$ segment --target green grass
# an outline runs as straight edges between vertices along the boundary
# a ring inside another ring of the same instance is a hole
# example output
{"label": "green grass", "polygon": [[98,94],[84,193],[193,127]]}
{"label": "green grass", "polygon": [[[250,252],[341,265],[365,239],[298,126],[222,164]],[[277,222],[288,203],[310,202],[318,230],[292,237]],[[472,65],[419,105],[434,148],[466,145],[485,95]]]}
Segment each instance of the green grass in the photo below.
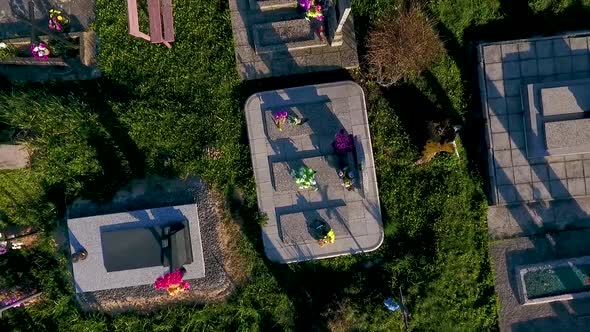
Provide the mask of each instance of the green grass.
{"label": "green grass", "polygon": [[[414,80],[385,90],[353,74],[366,90],[386,236],[382,248],[374,253],[285,266],[270,263],[263,258],[255,191],[241,103],[255,90],[330,79],[324,74],[273,83],[241,83],[236,75],[227,1],[175,0],[176,42],[171,50],[128,36],[124,2],[98,0],[96,30],[101,40],[99,62],[103,77],[95,82],[74,83],[22,84],[10,86],[0,93],[0,121],[29,132],[29,146],[36,152],[30,170],[0,172],[0,190],[10,191],[11,195],[0,195],[0,220],[4,223],[41,226],[47,238],[67,203],[80,196],[104,200],[130,179],[152,173],[174,176],[199,175],[231,197],[236,188],[243,192],[243,201],[232,200],[232,212],[243,220],[243,236],[235,239],[252,275],[227,302],[202,306],[179,306],[148,315],[126,314],[111,316],[83,313],[77,307],[65,271],[66,258],[46,241],[19,257],[8,257],[5,268],[18,274],[23,262],[31,266],[28,281],[46,292],[48,301],[26,309],[9,311],[0,324],[14,331],[58,330],[99,331],[136,331],[327,330],[393,331],[405,329],[399,312],[390,314],[383,305],[384,298],[398,296],[400,287],[412,316],[408,326],[413,330],[485,331],[497,328],[497,305],[487,247],[486,204],[478,162],[479,125],[473,111],[479,109],[473,70],[473,43],[481,39],[500,40],[570,28],[587,21],[586,1],[530,1],[530,7],[511,6],[509,1],[430,0],[425,8],[438,22],[437,26],[448,52],[438,64]],[[413,166],[422,148],[425,120],[446,116],[465,126],[460,142],[460,159],[445,154],[424,167]],[[395,7],[395,0],[352,0],[361,60],[367,33],[382,13]],[[222,152],[218,160],[207,158],[205,148],[213,146]],[[518,15],[522,13],[531,27],[519,31]],[[3,278],[4,287],[19,282],[14,278]]]}

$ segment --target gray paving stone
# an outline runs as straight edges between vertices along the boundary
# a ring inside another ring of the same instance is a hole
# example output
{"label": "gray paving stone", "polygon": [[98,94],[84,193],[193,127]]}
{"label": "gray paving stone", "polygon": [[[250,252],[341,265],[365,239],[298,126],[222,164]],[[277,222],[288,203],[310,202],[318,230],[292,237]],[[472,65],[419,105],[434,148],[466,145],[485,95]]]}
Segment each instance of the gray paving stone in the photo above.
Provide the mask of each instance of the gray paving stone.
{"label": "gray paving stone", "polygon": [[586,159],[584,161],[583,159],[583,164],[584,174],[588,177],[590,177],[590,160]]}
{"label": "gray paving stone", "polygon": [[501,116],[490,116],[490,119],[489,117],[491,132],[494,133],[507,132],[508,130],[508,117],[503,115]]}
{"label": "gray paving stone", "polygon": [[535,165],[531,166],[532,176],[532,181],[535,182],[548,181],[549,179],[549,175],[547,167],[547,165],[543,164],[539,165]]}
{"label": "gray paving stone", "polygon": [[503,60],[504,62],[518,60],[519,57],[518,52],[518,43],[503,43],[501,46],[502,50],[502,54]]}
{"label": "gray paving stone", "polygon": [[587,193],[590,193],[590,177],[587,177],[583,180],[585,180],[586,190]]}
{"label": "gray paving stone", "polygon": [[541,40],[535,42],[535,46],[536,52],[538,58],[547,58],[553,56],[553,50],[552,41],[550,40]]}
{"label": "gray paving stone", "polygon": [[487,77],[487,79],[492,81],[495,80],[500,80],[503,78],[503,74],[502,63],[488,63],[490,64],[485,64],[485,70]]}
{"label": "gray paving stone", "polygon": [[506,185],[504,186],[498,186],[499,201],[503,203],[509,204],[518,201],[516,194],[515,187],[511,185]]}
{"label": "gray paving stone", "polygon": [[487,81],[487,94],[488,98],[502,98],[505,96],[504,89],[504,81],[500,80],[496,81]]}
{"label": "gray paving stone", "polygon": [[[524,128],[523,115],[521,114],[513,114],[509,115],[509,127],[510,131],[524,132]],[[524,139],[523,142],[521,143],[524,143]]]}
{"label": "gray paving stone", "polygon": [[528,183],[524,184],[519,184],[515,186],[516,193],[517,197],[517,200],[524,201],[529,201],[533,200],[533,190],[532,185],[531,183]]}
{"label": "gray paving stone", "polygon": [[506,105],[506,100],[503,98],[491,98],[489,99],[488,100],[488,111],[490,115],[494,115],[498,116],[506,113],[507,110]]}
{"label": "gray paving stone", "polygon": [[512,162],[511,151],[509,150],[502,150],[500,151],[495,151],[494,153],[494,157],[496,165],[497,168],[510,167],[512,167]]}
{"label": "gray paving stone", "polygon": [[528,60],[524,60],[520,62],[521,75],[524,77],[533,77],[537,76],[538,72],[537,65],[537,60],[535,59],[530,59]]}
{"label": "gray paving stone", "polygon": [[536,55],[535,46],[534,42],[524,41],[526,42],[519,42],[518,45],[518,51],[519,53],[520,59],[531,59],[536,58]]}
{"label": "gray paving stone", "polygon": [[556,73],[555,68],[555,63],[554,58],[540,58],[542,59],[538,59],[538,74],[542,76],[547,76],[552,75]]}
{"label": "gray paving stone", "polygon": [[524,152],[526,148],[524,132],[520,131],[512,131],[512,128],[509,133],[511,148],[514,149],[519,149]]}
{"label": "gray paving stone", "polygon": [[505,99],[506,107],[506,112],[510,114],[522,113],[523,111],[522,105],[521,102],[520,97],[508,97]]}
{"label": "gray paving stone", "polygon": [[570,56],[565,56],[563,57],[558,57],[554,58],[555,60],[555,70],[557,74],[567,74],[571,73],[572,69],[572,57]]}
{"label": "gray paving stone", "polygon": [[544,199],[548,199],[552,198],[549,187],[549,182],[534,182],[533,185],[533,198],[536,200]]}
{"label": "gray paving stone", "polygon": [[496,134],[492,134],[492,141],[493,147],[495,151],[502,150],[510,149],[510,138],[508,134],[509,133],[494,133]]}
{"label": "gray paving stone", "polygon": [[513,169],[512,167],[508,167],[504,168],[498,168],[496,171],[496,184],[499,185],[513,185],[515,182],[514,178]]}
{"label": "gray paving stone", "polygon": [[574,55],[572,58],[572,70],[575,72],[586,72],[590,70],[590,58],[588,54],[583,54],[585,55]]}
{"label": "gray paving stone", "polygon": [[[518,61],[512,61],[508,62],[504,61],[503,64],[503,79],[509,79],[518,78],[521,76],[520,73],[520,62]],[[518,57],[515,58],[518,59]]]}
{"label": "gray paving stone", "polygon": [[518,167],[514,167],[514,171],[515,183],[517,184],[528,183],[532,182],[531,170],[530,166],[516,166]]}
{"label": "gray paving stone", "polygon": [[549,180],[550,187],[550,191],[553,198],[562,198],[571,197],[567,188],[567,184],[566,180],[551,180],[550,182]]}
{"label": "gray paving stone", "polygon": [[568,179],[568,189],[571,195],[574,196],[583,196],[586,194],[585,187],[585,183],[584,178],[579,178],[575,179]]}
{"label": "gray paving stone", "polygon": [[518,149],[512,149],[511,152],[513,166],[522,166],[529,165],[527,158],[526,158],[524,150]]}
{"label": "gray paving stone", "polygon": [[569,38],[564,38],[560,37],[558,38],[554,38],[553,41],[553,47],[554,55],[557,56],[563,56],[570,55],[571,53],[569,42]]}
{"label": "gray paving stone", "polygon": [[559,163],[551,163],[548,165],[549,177],[550,180],[561,179],[567,178],[566,177],[565,163],[561,162]]}
{"label": "gray paving stone", "polygon": [[565,161],[570,161],[581,160],[583,159],[583,155],[579,154],[574,154],[576,155],[565,155],[564,158]]}
{"label": "gray paving stone", "polygon": [[510,79],[508,80],[504,80],[504,86],[505,96],[507,97],[516,96],[520,96],[521,84],[521,80],[519,79]]}
{"label": "gray paving stone", "polygon": [[567,161],[565,164],[567,178],[580,178],[584,177],[583,164],[581,160],[577,161]]}
{"label": "gray paving stone", "polygon": [[483,46],[483,54],[485,63],[494,63],[501,62],[502,58],[502,54],[500,45],[490,45],[488,46]]}

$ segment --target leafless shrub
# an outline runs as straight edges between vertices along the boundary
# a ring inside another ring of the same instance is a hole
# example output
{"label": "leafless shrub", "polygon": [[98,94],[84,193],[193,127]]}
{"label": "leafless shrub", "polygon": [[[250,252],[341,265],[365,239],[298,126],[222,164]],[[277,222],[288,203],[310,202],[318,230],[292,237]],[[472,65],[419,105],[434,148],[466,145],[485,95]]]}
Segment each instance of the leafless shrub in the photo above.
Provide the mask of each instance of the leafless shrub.
{"label": "leafless shrub", "polygon": [[444,47],[434,29],[435,21],[428,18],[419,5],[413,4],[406,9],[386,14],[378,23],[375,29],[370,34],[368,42],[367,62],[371,73],[380,85],[389,86],[397,82],[409,79],[427,69],[444,54]]}

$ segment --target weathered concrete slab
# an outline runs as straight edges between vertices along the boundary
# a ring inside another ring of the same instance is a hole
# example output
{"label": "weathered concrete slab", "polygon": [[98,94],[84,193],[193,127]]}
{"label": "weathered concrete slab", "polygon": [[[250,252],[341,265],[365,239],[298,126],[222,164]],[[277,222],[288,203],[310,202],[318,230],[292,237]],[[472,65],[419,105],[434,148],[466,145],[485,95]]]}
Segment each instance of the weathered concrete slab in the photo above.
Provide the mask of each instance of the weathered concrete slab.
{"label": "weathered concrete slab", "polygon": [[[265,114],[265,120],[266,130],[268,137],[272,140],[282,139],[289,138],[295,138],[299,136],[312,134],[310,123],[307,121],[299,125],[295,125],[287,124],[282,127],[282,130],[277,126],[274,120],[274,115],[277,111],[269,110]],[[288,108],[281,108],[279,111],[287,111],[289,115],[295,116],[300,119],[310,120],[307,117],[306,119],[304,114],[299,107],[290,107]]]}
{"label": "weathered concrete slab", "polygon": [[297,8],[297,2],[292,0],[249,0],[250,9],[253,10],[267,11],[286,8]]}
{"label": "weathered concrete slab", "polygon": [[253,28],[255,50],[257,54],[269,53],[281,51],[287,51],[287,52],[326,46],[328,41],[316,32],[318,27],[313,21],[302,19],[284,21],[260,24],[256,24]]}
{"label": "weathered concrete slab", "polygon": [[345,237],[350,237],[350,233],[348,223],[348,208],[343,206],[325,209],[310,210],[294,213],[284,214],[279,216],[279,227],[283,242],[291,244],[315,244],[318,240],[313,237],[313,230],[310,230],[310,225],[317,219],[321,219],[328,223],[335,233],[336,239],[341,239]]}
{"label": "weathered concrete slab", "polygon": [[[362,88],[353,82],[339,82],[256,93],[247,100],[245,108],[249,139],[256,183],[259,209],[269,218],[263,229],[262,236],[266,255],[272,261],[287,263],[332,257],[376,250],[383,242],[383,231],[377,184],[365,103]],[[289,231],[290,238],[305,239],[287,242],[283,241],[282,236],[280,216],[287,214],[308,213],[324,209],[332,209],[339,206],[345,206],[348,212],[347,216],[349,237],[337,238],[336,243],[322,247],[315,241],[306,243],[306,233],[296,234],[304,227],[302,222],[294,223]],[[336,169],[326,157],[333,154],[333,148],[329,145],[340,128],[345,128],[355,137],[355,152],[357,157],[352,163],[358,171],[358,186],[352,191],[345,190],[337,177]],[[265,133],[264,118],[268,111],[286,107],[298,108],[308,119],[312,134],[273,140]],[[312,160],[309,166],[325,169],[330,179],[323,179],[324,171],[318,171],[318,191],[298,191],[289,173],[290,169],[289,162],[299,162]],[[272,175],[284,179],[284,183],[273,183]],[[272,167],[268,160],[273,161]],[[310,165],[317,162],[316,166]]]}
{"label": "weathered concrete slab", "polygon": [[0,144],[0,169],[17,169],[24,168],[28,165],[29,161],[29,156],[24,146],[20,145],[12,144]]}
{"label": "weathered concrete slab", "polygon": [[541,85],[539,86],[543,117],[544,116],[582,113],[586,111],[590,111],[590,79],[582,79],[580,80],[567,81]]}
{"label": "weathered concrete slab", "polygon": [[[557,148],[564,153],[568,151],[575,152],[590,152],[590,118],[586,118],[584,119],[580,119],[564,121],[546,122],[545,125],[545,134],[547,147],[550,152]],[[556,151],[556,152],[550,154],[557,155]]]}
{"label": "weathered concrete slab", "polygon": [[340,186],[340,183],[338,175],[338,163],[336,155],[329,155],[318,157],[308,158],[273,163],[273,174],[275,191],[277,192],[298,191],[299,190],[294,180],[291,175],[291,170],[296,170],[303,166],[309,167],[316,171],[316,181],[318,185],[322,187],[329,186]]}
{"label": "weathered concrete slab", "polygon": [[202,278],[205,274],[205,269],[197,208],[195,204],[186,205],[128,212],[71,219],[67,220],[71,254],[84,249],[89,253],[87,258],[72,264],[76,293],[90,292],[109,289],[153,284],[158,277],[169,271],[169,268],[161,266],[113,272],[107,272],[104,264],[100,233],[103,226],[116,226],[127,227],[131,224],[135,227],[149,227],[153,225],[161,225],[185,219],[189,222],[193,259],[193,263],[184,266],[186,270],[185,279]]}

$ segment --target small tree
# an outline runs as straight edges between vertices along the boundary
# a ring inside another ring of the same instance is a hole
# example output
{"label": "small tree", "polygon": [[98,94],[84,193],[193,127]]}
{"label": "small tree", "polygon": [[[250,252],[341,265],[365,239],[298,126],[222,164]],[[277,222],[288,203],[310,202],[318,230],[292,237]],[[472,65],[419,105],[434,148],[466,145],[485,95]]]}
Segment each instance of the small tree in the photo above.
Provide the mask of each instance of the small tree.
{"label": "small tree", "polygon": [[371,74],[375,76],[378,83],[383,86],[389,86],[399,81],[406,80],[417,75],[428,68],[444,54],[444,47],[434,29],[435,22],[427,17],[418,5],[412,4],[409,8],[396,13],[391,12],[385,15],[378,23],[375,29],[369,34],[367,60]]}

